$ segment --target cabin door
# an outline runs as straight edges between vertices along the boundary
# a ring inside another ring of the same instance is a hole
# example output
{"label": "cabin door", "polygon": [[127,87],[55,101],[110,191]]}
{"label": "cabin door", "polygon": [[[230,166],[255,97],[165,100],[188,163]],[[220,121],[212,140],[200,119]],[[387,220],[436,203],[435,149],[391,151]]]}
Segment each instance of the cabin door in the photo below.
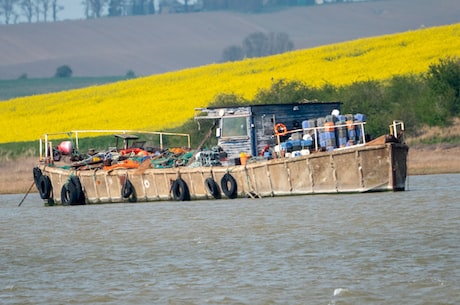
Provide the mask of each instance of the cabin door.
{"label": "cabin door", "polygon": [[254,130],[255,134],[253,137],[254,142],[253,145],[256,149],[258,155],[263,150],[266,145],[272,146],[276,144],[276,140],[274,136],[274,129],[275,115],[269,114],[271,115],[265,115],[257,116],[254,119],[254,123],[255,127]]}

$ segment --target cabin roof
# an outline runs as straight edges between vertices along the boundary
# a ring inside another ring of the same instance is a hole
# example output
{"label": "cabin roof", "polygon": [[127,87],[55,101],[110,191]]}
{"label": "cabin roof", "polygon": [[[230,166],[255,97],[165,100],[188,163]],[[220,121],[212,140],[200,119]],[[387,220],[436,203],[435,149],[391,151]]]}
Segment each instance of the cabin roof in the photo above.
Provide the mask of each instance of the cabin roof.
{"label": "cabin roof", "polygon": [[134,139],[138,139],[140,138],[136,135],[130,134],[116,134],[114,135],[116,138],[120,138],[126,140]]}
{"label": "cabin roof", "polygon": [[198,108],[195,110],[203,110],[208,109],[212,110],[217,109],[238,108],[249,108],[274,107],[278,107],[276,106],[283,107],[293,105],[305,105],[326,104],[338,104],[336,103],[342,104],[342,102],[338,101],[315,101],[303,100],[303,101],[291,103],[286,103],[264,104],[253,104],[243,105],[221,106],[212,106],[208,107]]}

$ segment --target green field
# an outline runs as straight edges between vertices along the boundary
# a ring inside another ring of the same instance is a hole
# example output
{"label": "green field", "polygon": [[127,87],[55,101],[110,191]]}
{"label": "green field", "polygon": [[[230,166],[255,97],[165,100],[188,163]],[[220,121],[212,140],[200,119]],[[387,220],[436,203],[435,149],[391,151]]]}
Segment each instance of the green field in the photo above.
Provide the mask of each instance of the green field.
{"label": "green field", "polygon": [[36,79],[20,78],[13,80],[0,80],[0,101],[15,98],[55,92],[59,92],[74,89],[82,88],[116,82],[127,78],[123,76],[113,76],[111,77],[79,77],[57,78],[38,78]]}

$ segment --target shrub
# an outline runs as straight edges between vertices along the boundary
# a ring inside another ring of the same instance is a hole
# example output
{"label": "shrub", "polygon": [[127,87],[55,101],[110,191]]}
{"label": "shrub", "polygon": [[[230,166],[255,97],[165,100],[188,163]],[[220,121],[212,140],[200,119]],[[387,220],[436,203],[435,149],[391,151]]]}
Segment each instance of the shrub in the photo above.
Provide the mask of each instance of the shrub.
{"label": "shrub", "polygon": [[[449,57],[448,58],[440,59],[439,63],[430,65],[427,73],[426,74],[426,80],[428,85],[432,91],[434,102],[439,105],[433,105],[445,109],[446,120],[460,113],[460,58]],[[441,123],[447,123],[443,119]]]}
{"label": "shrub", "polygon": [[222,61],[235,61],[240,60],[246,57],[249,58],[260,57],[283,53],[294,49],[294,44],[286,33],[269,33],[268,35],[262,32],[256,32],[247,36],[242,43],[242,47],[238,46],[230,46],[223,50]]}
{"label": "shrub", "polygon": [[66,78],[71,77],[73,72],[71,68],[67,65],[62,65],[57,68],[55,75],[56,78]]}
{"label": "shrub", "polygon": [[125,73],[125,77],[129,79],[137,77],[136,76],[136,75],[134,71],[132,70],[128,70],[126,74]]}
{"label": "shrub", "polygon": [[231,61],[236,61],[241,60],[244,58],[244,54],[243,49],[239,46],[233,45],[235,46],[232,46],[225,48],[223,52],[222,59],[224,62]]}
{"label": "shrub", "polygon": [[281,79],[273,82],[270,88],[266,89],[259,89],[258,93],[254,96],[254,104],[285,104],[299,102],[305,99],[311,100],[315,99],[318,94],[318,89],[310,88],[301,81],[288,81]]}
{"label": "shrub", "polygon": [[210,102],[208,106],[211,107],[226,107],[239,106],[249,104],[249,101],[247,100],[243,97],[235,94],[228,94],[222,93],[215,96],[214,100]]}

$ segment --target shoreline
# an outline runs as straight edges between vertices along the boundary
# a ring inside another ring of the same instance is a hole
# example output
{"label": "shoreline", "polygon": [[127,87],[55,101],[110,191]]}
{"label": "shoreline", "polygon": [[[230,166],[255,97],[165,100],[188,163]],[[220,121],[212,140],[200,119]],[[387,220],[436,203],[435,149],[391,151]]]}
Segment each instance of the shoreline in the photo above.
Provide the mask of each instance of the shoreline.
{"label": "shoreline", "polygon": [[[460,146],[444,144],[440,145],[421,145],[409,146],[409,152],[407,165],[408,167],[408,176],[420,175],[460,173]],[[37,193],[38,192],[34,185],[32,170],[38,161],[38,157],[23,157],[13,160],[4,160],[0,161],[0,194],[25,194],[30,190],[31,193]]]}

